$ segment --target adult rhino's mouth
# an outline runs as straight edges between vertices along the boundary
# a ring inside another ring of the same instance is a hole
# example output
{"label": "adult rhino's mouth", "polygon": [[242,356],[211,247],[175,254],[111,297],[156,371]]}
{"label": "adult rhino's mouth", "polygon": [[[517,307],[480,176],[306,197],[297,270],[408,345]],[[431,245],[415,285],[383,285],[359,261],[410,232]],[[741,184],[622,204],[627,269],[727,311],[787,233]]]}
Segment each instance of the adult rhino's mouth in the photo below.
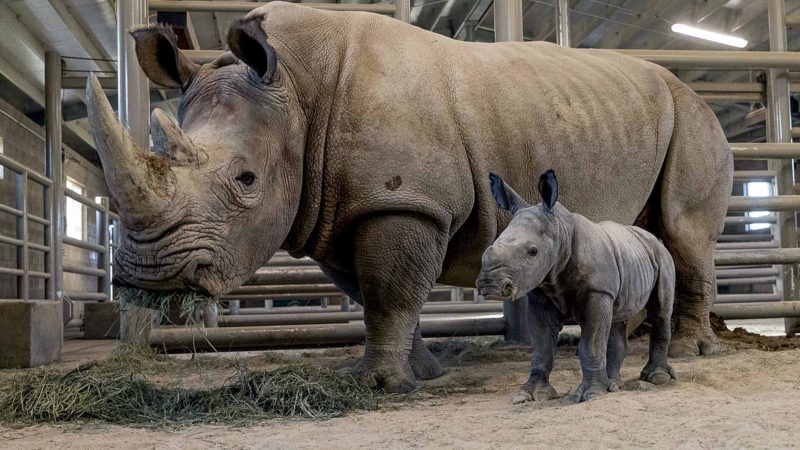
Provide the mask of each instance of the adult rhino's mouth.
{"label": "adult rhino's mouth", "polygon": [[155,291],[186,289],[205,293],[216,296],[223,295],[227,284],[222,282],[224,278],[222,274],[218,274],[211,250],[206,248],[197,248],[173,251],[168,257],[162,258],[151,252],[144,252],[140,249],[124,246],[116,253],[115,264],[114,284],[129,286]]}

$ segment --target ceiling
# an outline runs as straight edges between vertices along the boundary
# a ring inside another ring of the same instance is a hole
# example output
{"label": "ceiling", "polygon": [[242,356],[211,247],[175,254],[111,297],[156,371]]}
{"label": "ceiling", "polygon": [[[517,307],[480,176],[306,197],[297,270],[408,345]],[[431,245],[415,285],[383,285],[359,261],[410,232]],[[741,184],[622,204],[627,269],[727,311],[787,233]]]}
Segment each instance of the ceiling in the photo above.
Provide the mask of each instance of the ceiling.
{"label": "ceiling", "polygon": [[[64,58],[64,76],[85,76],[88,70],[110,77],[116,69],[116,24],[113,0],[0,0],[0,29],[6,30],[0,42],[0,97],[39,123],[43,123],[44,85],[44,52],[51,50],[59,51]],[[579,47],[660,49],[728,50],[728,47],[678,35],[670,31],[670,25],[679,22],[699,24],[703,27],[736,35],[750,41],[747,50],[768,50],[767,0],[570,0],[571,45]],[[415,25],[463,40],[473,29],[475,41],[493,41],[493,0],[412,0],[412,20]],[[96,163],[83,104],[84,92],[80,90],[64,90],[65,143]],[[732,141],[763,140],[763,122],[745,124],[745,116],[762,105],[747,103],[726,103],[712,105]],[[223,49],[227,26],[238,14],[193,12],[188,15],[194,30],[194,43],[197,49]],[[555,41],[554,0],[523,0],[524,39]],[[677,73],[685,81],[756,81],[760,72],[682,71]],[[170,111],[175,109],[175,92],[153,91],[150,102]],[[800,0],[786,0],[787,15],[800,15]],[[789,29],[789,49],[800,49],[800,33]]]}

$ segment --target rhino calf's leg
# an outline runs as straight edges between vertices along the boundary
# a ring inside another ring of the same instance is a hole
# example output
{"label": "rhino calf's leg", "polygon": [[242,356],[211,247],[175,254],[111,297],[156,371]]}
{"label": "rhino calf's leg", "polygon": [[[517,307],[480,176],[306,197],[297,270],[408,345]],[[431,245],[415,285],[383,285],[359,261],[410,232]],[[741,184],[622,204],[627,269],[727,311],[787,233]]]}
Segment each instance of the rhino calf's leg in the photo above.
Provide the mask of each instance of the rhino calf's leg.
{"label": "rhino calf's leg", "polygon": [[640,379],[658,385],[663,384],[677,377],[673,369],[668,363],[668,351],[671,335],[671,321],[674,293],[673,289],[674,279],[674,272],[670,266],[661,268],[657,284],[646,307],[648,319],[651,324],[651,329],[649,349],[649,358],[648,362],[641,372]]}
{"label": "rhino calf's leg", "polygon": [[394,392],[408,392],[416,389],[415,377],[410,360],[419,313],[441,271],[447,239],[433,223],[422,218],[402,215],[370,217],[359,224],[355,234],[354,264],[363,302],[366,331],[366,346],[364,355],[353,371],[353,375],[372,386]]}
{"label": "rhino calf's leg", "polygon": [[549,377],[554,365],[554,361],[557,351],[557,343],[558,335],[562,328],[565,318],[555,307],[549,298],[536,289],[528,294],[529,307],[528,312],[528,320],[533,344],[532,351],[531,372],[528,380],[515,395],[512,400],[512,404],[516,404],[533,401],[544,401],[557,398],[558,394],[549,381]]}
{"label": "rhino calf's leg", "polygon": [[581,336],[579,344],[579,356],[584,379],[570,398],[573,402],[580,402],[588,400],[605,393],[619,390],[619,386],[608,378],[606,367],[607,346],[612,325],[613,301],[607,294],[591,293],[576,306],[578,322],[581,328]]}
{"label": "rhino calf's leg", "polygon": [[623,361],[626,355],[627,345],[627,321],[620,321],[612,324],[609,336],[606,357],[606,370],[608,378],[619,386],[622,386],[622,382],[620,372]]}

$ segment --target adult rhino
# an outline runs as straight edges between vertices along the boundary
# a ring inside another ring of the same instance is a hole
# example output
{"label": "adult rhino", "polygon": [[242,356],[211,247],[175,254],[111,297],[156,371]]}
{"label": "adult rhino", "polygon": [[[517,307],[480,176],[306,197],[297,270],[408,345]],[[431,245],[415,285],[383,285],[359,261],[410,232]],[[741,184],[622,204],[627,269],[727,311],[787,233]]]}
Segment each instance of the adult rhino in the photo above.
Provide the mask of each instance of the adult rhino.
{"label": "adult rhino", "polygon": [[114,115],[95,79],[88,90],[89,115],[108,184],[129,234],[116,256],[116,279],[144,289],[196,289],[220,296],[241,284],[280,248],[297,257],[310,255],[345,293],[365,306],[366,352],[354,371],[365,380],[394,391],[412,390],[416,378],[438,377],[443,370],[422,343],[418,326],[419,312],[435,282],[472,287],[481,267],[481,255],[510,221],[509,213],[498,211],[490,191],[488,173],[499,173],[526,198],[536,199],[536,182],[529,174],[555,168],[565,186],[563,205],[592,219],[642,224],[659,236],[676,260],[677,280],[673,354],[715,353],[719,348],[709,326],[708,312],[715,295],[713,256],[715,239],[721,233],[732,182],[732,157],[718,121],[702,100],[664,68],[609,51],[565,49],[548,43],[469,43],[457,41],[376,14],[327,12],[275,1],[234,22],[227,37],[230,51],[208,65],[196,65],[177,49],[174,36],[162,27],[134,30],[138,59],[149,79],[162,86],[182,89],[178,127],[156,109],[150,120],[155,153],[137,149]]}

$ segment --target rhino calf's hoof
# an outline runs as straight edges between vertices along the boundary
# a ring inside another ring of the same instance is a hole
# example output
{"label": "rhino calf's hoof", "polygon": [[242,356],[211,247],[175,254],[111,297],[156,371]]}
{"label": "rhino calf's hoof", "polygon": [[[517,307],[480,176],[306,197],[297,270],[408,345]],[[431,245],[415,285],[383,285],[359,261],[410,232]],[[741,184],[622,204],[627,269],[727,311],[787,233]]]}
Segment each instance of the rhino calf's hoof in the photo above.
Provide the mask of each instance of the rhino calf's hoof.
{"label": "rhino calf's hoof", "polygon": [[531,391],[524,387],[517,392],[512,399],[512,404],[519,404],[529,402],[542,402],[558,398],[558,393],[552,386],[548,385],[546,386],[542,386],[535,388]]}
{"label": "rhino calf's hoof", "polygon": [[661,385],[673,380],[677,379],[674,369],[671,366],[668,365],[664,366],[646,366],[642,371],[640,375],[640,380],[649,382],[655,385]]}

